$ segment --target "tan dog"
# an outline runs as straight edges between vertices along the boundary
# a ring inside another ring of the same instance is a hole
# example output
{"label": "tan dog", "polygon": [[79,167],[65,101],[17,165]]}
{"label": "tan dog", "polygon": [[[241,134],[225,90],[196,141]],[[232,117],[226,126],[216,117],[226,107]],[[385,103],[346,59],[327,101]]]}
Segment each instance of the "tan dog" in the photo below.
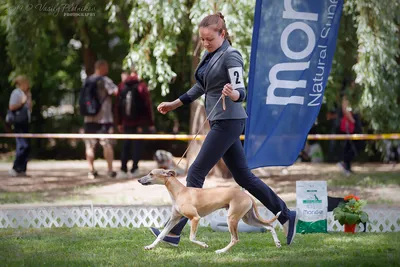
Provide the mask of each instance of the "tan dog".
{"label": "tan dog", "polygon": [[249,195],[243,191],[237,188],[222,188],[224,187],[203,189],[186,187],[175,178],[175,172],[170,170],[158,169],[154,169],[147,175],[138,180],[143,185],[161,184],[166,186],[170,194],[173,203],[171,217],[169,221],[163,230],[152,244],[144,248],[147,250],[153,249],[169,232],[178,222],[184,216],[191,220],[190,241],[207,249],[208,245],[203,242],[196,240],[196,234],[200,218],[205,216],[216,210],[223,208],[228,208],[228,227],[231,234],[231,242],[224,248],[216,251],[216,253],[222,253],[227,251],[239,241],[238,236],[238,224],[241,218],[247,224],[259,227],[264,227],[271,231],[275,243],[277,247],[281,246],[280,242],[274,229],[271,224],[278,218],[280,211],[275,217],[270,220],[263,220],[259,214],[254,199]]}

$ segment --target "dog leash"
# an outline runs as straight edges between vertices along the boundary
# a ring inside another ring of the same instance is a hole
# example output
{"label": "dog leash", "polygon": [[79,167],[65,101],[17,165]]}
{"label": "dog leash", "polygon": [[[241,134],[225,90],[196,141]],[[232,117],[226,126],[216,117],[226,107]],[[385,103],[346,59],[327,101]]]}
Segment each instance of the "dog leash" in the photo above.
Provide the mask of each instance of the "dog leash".
{"label": "dog leash", "polygon": [[202,124],[198,131],[194,137],[190,142],[187,148],[180,159],[179,160],[174,169],[174,171],[176,171],[181,161],[188,151],[193,142],[196,138],[204,126],[205,124],[208,120],[210,116],[218,104],[221,99],[222,99],[223,110],[226,110],[225,99],[225,95],[221,94],[220,98],[218,100],[207,117]]}

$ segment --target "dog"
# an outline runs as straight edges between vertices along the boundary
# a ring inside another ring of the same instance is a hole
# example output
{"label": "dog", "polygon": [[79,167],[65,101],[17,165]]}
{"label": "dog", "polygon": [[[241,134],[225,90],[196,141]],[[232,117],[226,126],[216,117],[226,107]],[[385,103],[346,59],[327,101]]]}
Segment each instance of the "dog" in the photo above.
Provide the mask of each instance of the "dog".
{"label": "dog", "polygon": [[274,228],[271,224],[279,217],[280,212],[270,220],[265,220],[260,217],[255,200],[247,193],[237,188],[220,187],[203,189],[187,187],[176,179],[176,174],[173,170],[154,169],[147,175],[137,180],[143,185],[152,185],[157,184],[166,186],[172,199],[173,205],[170,219],[163,230],[152,244],[144,248],[147,250],[151,250],[159,243],[180,220],[182,216],[187,217],[191,222],[190,237],[190,241],[204,248],[209,246],[205,243],[197,240],[196,237],[197,230],[200,219],[218,209],[225,208],[228,210],[228,228],[231,234],[231,242],[225,247],[214,252],[218,253],[222,253],[226,252],[239,241],[238,234],[238,224],[241,218],[247,224],[259,227],[263,227],[271,231],[275,244],[279,248],[281,245]]}
{"label": "dog", "polygon": [[153,158],[156,162],[157,164],[157,168],[167,169],[171,169],[175,167],[175,165],[173,159],[173,155],[169,151],[158,149],[154,154]]}
{"label": "dog", "polygon": [[157,164],[157,168],[164,169],[175,169],[178,176],[179,175],[183,175],[185,172],[186,171],[180,168],[175,164],[173,155],[169,151],[158,149],[153,156],[153,158],[156,162]]}

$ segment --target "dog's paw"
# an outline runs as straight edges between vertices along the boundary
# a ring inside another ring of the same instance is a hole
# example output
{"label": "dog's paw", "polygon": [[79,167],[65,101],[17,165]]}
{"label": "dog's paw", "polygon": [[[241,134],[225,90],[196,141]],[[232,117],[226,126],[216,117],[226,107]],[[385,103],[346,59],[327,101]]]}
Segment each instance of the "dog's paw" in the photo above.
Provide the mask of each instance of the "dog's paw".
{"label": "dog's paw", "polygon": [[200,245],[204,248],[208,248],[209,246],[205,243],[203,243]]}
{"label": "dog's paw", "polygon": [[191,240],[192,242],[204,248],[208,248],[208,245],[206,243],[199,241],[195,240]]}
{"label": "dog's paw", "polygon": [[277,248],[280,248],[281,247],[281,243],[279,242],[277,242],[275,243]]}
{"label": "dog's paw", "polygon": [[221,250],[216,250],[215,253],[220,254],[225,252],[225,250],[223,249],[219,249]]}
{"label": "dog's paw", "polygon": [[144,249],[147,250],[151,250],[155,247],[150,245],[149,246],[145,246]]}

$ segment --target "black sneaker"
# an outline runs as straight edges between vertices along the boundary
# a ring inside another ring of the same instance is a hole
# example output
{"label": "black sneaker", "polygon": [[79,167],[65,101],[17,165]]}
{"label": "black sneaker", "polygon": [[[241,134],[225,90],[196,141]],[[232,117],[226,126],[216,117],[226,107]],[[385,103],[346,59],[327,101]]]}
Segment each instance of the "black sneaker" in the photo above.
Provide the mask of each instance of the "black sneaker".
{"label": "black sneaker", "polygon": [[16,171],[15,169],[11,169],[10,171],[9,169],[9,176],[14,177],[32,177],[29,175],[27,175],[25,171]]}
{"label": "black sneaker", "polygon": [[[180,239],[180,236],[172,236],[166,235],[163,239],[162,241],[170,245],[177,247],[179,243]],[[152,227],[150,227],[150,229],[154,236],[157,237],[161,233],[159,229]]]}
{"label": "black sneaker", "polygon": [[109,171],[107,174],[108,177],[110,178],[114,178],[118,175],[117,174],[115,171]]}
{"label": "black sneaker", "polygon": [[98,175],[97,171],[89,171],[88,174],[88,179],[94,179],[98,177]]}

